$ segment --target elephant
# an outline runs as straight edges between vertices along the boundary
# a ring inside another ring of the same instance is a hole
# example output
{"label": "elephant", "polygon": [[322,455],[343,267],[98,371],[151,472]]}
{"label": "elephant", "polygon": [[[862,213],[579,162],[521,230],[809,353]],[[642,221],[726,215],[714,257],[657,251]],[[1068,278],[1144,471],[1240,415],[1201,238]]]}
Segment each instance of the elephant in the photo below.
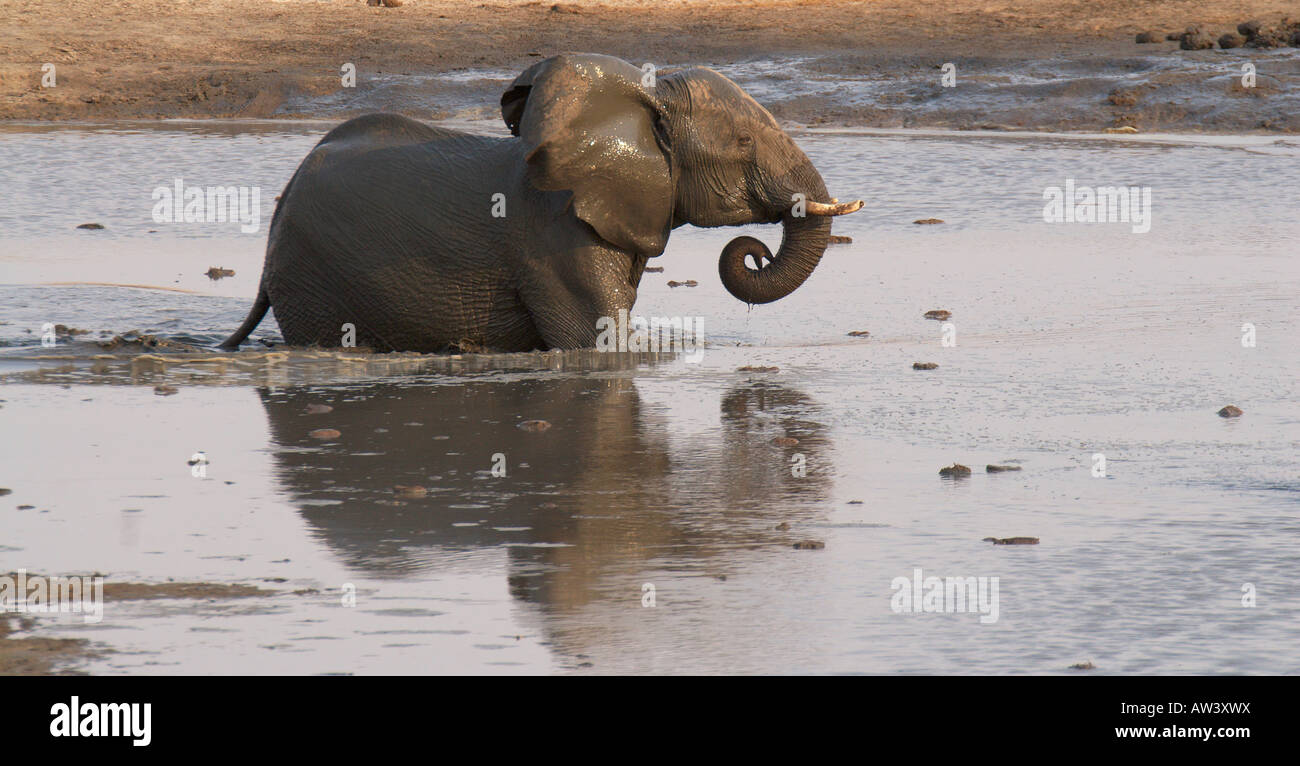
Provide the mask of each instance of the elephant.
{"label": "elephant", "polygon": [[707,68],[687,68],[655,77],[618,58],[593,54],[563,54],[541,60],[518,75],[501,97],[501,113],[512,137],[481,136],[432,126],[403,116],[381,113],[353,118],[328,132],[302,162],[282,193],[273,217],[258,295],[243,325],[220,346],[235,350],[272,309],[287,344],[298,346],[364,346],[376,351],[525,351],[595,347],[598,320],[631,310],[647,260],[663,253],[671,230],[684,224],[712,227],[781,222],[785,233],[777,254],[752,237],[736,237],[718,259],[721,282],[733,296],[752,305],[776,301],[799,287],[816,267],[828,243],[832,216],[858,211],[863,202],[840,203],[829,196],[820,174],[768,111],[727,78]]}

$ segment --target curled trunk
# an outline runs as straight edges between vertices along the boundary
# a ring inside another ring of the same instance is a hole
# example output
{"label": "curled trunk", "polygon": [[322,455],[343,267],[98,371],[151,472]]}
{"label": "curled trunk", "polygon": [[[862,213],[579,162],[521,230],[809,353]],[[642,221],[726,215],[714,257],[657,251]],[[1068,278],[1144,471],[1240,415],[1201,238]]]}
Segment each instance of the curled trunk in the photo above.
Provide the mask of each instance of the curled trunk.
{"label": "curled trunk", "polygon": [[[802,285],[818,264],[829,242],[831,218],[825,215],[796,216],[787,208],[781,217],[783,228],[783,240],[775,256],[760,240],[745,236],[734,239],[725,246],[719,260],[719,274],[725,288],[736,298],[750,304],[769,303],[785,297]],[[816,170],[806,161],[791,176],[796,182],[780,195],[789,208],[791,194],[803,193],[808,201],[823,202],[828,200],[825,185]],[[752,256],[760,269],[750,268],[746,262],[746,256]]]}

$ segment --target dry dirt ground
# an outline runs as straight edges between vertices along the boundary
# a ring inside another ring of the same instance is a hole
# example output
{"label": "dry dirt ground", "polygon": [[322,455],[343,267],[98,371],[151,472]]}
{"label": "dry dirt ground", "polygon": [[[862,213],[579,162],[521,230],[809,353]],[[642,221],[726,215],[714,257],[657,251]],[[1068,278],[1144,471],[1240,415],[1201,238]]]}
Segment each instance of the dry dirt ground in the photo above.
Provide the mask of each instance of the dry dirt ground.
{"label": "dry dirt ground", "polygon": [[[846,71],[874,73],[887,81],[892,70],[961,59],[987,64],[1071,57],[1094,67],[1124,69],[1133,55],[1209,55],[1214,51],[1178,52],[1176,43],[1136,46],[1133,35],[1142,30],[1178,31],[1197,23],[1216,36],[1253,17],[1276,23],[1284,15],[1300,17],[1300,0],[950,0],[939,2],[888,0],[617,0],[569,2],[406,0],[400,8],[370,7],[365,0],[0,0],[0,120],[336,116],[350,111],[316,108],[311,100],[340,90],[340,64],[353,61],[361,84],[380,73],[429,75],[467,69],[521,70],[541,56],[563,51],[592,51],[666,66],[808,56],[843,61]],[[900,117],[898,111],[810,98],[772,110],[782,119],[817,124],[908,126],[952,124],[942,110],[918,118]],[[1165,109],[1151,111],[1146,126],[1188,130],[1296,130],[1295,120],[1249,114],[1235,120]],[[1079,120],[1094,127],[1142,121],[1141,107],[1117,116],[1104,91],[1080,114],[1042,115],[1021,107],[1003,121],[1018,127],[1057,129]],[[427,118],[440,116],[423,104],[381,103],[381,107]],[[41,87],[42,64],[55,64],[57,87]]]}

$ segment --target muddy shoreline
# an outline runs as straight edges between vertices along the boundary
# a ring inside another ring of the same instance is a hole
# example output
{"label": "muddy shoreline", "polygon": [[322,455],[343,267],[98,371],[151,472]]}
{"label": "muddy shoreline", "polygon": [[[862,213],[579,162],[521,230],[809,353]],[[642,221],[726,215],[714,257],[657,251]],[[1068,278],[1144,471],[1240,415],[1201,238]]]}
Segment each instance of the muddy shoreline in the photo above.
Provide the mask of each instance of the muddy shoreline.
{"label": "muddy shoreline", "polygon": [[[921,7],[901,2],[640,2],[488,2],[469,7],[446,0],[409,0],[400,8],[369,7],[361,0],[265,2],[250,0],[204,0],[178,5],[162,0],[136,0],[105,6],[90,0],[24,3],[0,0],[0,120],[81,120],[264,117],[337,119],[382,109],[433,120],[492,117],[502,85],[537,58],[568,50],[596,51],[662,67],[702,64],[725,69],[786,124],[899,128],[1086,130],[1132,127],[1144,132],[1300,133],[1300,112],[1294,100],[1300,77],[1300,48],[1180,51],[1177,40],[1137,45],[1134,36],[1141,31],[1178,32],[1195,23],[1214,38],[1250,18],[1274,24],[1296,7],[1271,0],[1169,2],[1139,7],[1116,0],[987,4],[968,0]],[[1244,63],[1256,66],[1259,86],[1247,90],[1235,82]],[[344,63],[356,65],[356,88],[343,88],[340,73]],[[957,86],[940,85],[943,62],[956,64]],[[42,64],[55,64],[57,86],[41,88]]]}
{"label": "muddy shoreline", "polygon": [[[0,676],[37,675],[81,675],[78,665],[88,660],[101,657],[113,649],[85,639],[49,637],[42,634],[58,622],[59,617],[40,612],[42,619],[20,612],[0,612]],[[252,585],[170,581],[163,583],[145,583],[123,582],[104,583],[102,596],[104,602],[154,600],[223,600],[273,595],[277,592]],[[80,609],[81,603],[69,604],[71,610]],[[2,576],[14,578],[18,573],[10,572]],[[40,576],[32,573],[33,580]]]}

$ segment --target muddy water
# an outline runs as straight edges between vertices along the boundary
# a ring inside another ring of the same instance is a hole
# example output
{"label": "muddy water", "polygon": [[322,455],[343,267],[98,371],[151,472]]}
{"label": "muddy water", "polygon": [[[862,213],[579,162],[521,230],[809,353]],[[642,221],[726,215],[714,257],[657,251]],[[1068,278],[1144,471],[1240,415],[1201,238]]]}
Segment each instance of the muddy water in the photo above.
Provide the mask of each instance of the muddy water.
{"label": "muddy water", "polygon": [[[639,313],[702,317],[708,346],[701,362],[583,352],[446,358],[260,350],[237,355],[106,352],[92,341],[132,329],[204,347],[237,326],[254,292],[273,198],[323,127],[274,123],[0,132],[0,187],[12,193],[0,223],[0,487],[0,571],[101,572],[117,582],[197,581],[262,585],[276,595],[243,599],[111,601],[99,625],[41,619],[38,635],[88,638],[110,651],[76,665],[92,673],[757,672],[1057,673],[1089,660],[1103,673],[1294,673],[1300,599],[1293,586],[1300,530],[1300,272],[1295,197],[1300,144],[1269,138],[1141,138],[892,133],[799,135],[835,195],[867,198],[867,210],[836,225],[854,244],[832,248],[808,284],[786,300],[751,310],[728,297],[716,278],[716,253],[738,231],[681,229],[642,286]],[[236,224],[155,224],[150,191],[181,176],[188,184],[260,186],[262,231],[243,235]],[[1153,225],[1145,235],[1124,224],[1044,224],[1042,191],[1070,178],[1078,184],[1151,186]],[[967,613],[895,613],[891,583],[921,567],[924,577],[999,577],[998,621]],[[46,321],[93,331],[50,348],[38,345]],[[942,345],[943,324],[921,317],[929,309],[950,309],[955,346]],[[976,469],[967,480],[940,479],[938,469],[955,461]],[[986,537],[1038,536],[1037,546],[991,546]],[[210,459],[197,478],[186,461],[199,449]],[[985,474],[986,463],[1021,465],[1021,472]],[[213,283],[203,273],[215,265],[237,274]],[[1234,420],[1214,415],[1229,402],[1246,411]],[[394,485],[424,485],[425,496],[394,493]],[[553,425],[537,433],[516,426],[535,418]],[[1093,477],[1095,453],[1106,455],[1106,477]],[[1256,346],[1242,347],[1244,323],[1254,324]],[[779,366],[777,373],[736,372],[743,365]],[[1243,585],[1253,585],[1257,606],[1242,607]],[[279,340],[271,319],[254,337]],[[746,228],[775,244],[779,231]]]}
{"label": "muddy water", "polygon": [[[1175,45],[1133,46],[1131,54],[1120,56],[1060,52],[1029,62],[1009,51],[988,51],[985,55],[937,60],[925,54],[882,61],[877,51],[703,62],[732,79],[782,119],[806,125],[871,125],[879,127],[945,126],[954,128],[1031,127],[1038,129],[1077,130],[1080,126],[1139,125],[1147,129],[1211,130],[1216,132],[1267,131],[1297,132],[1300,103],[1300,51],[1290,48],[1181,51]],[[499,97],[519,72],[505,69],[472,68],[440,73],[387,72],[364,78],[357,87],[326,94],[298,94],[289,98],[278,113],[347,116],[373,111],[397,111],[440,119],[499,120]],[[941,60],[953,65],[951,87],[943,86]],[[1244,88],[1241,80],[1245,71],[1256,72],[1255,84]]]}

